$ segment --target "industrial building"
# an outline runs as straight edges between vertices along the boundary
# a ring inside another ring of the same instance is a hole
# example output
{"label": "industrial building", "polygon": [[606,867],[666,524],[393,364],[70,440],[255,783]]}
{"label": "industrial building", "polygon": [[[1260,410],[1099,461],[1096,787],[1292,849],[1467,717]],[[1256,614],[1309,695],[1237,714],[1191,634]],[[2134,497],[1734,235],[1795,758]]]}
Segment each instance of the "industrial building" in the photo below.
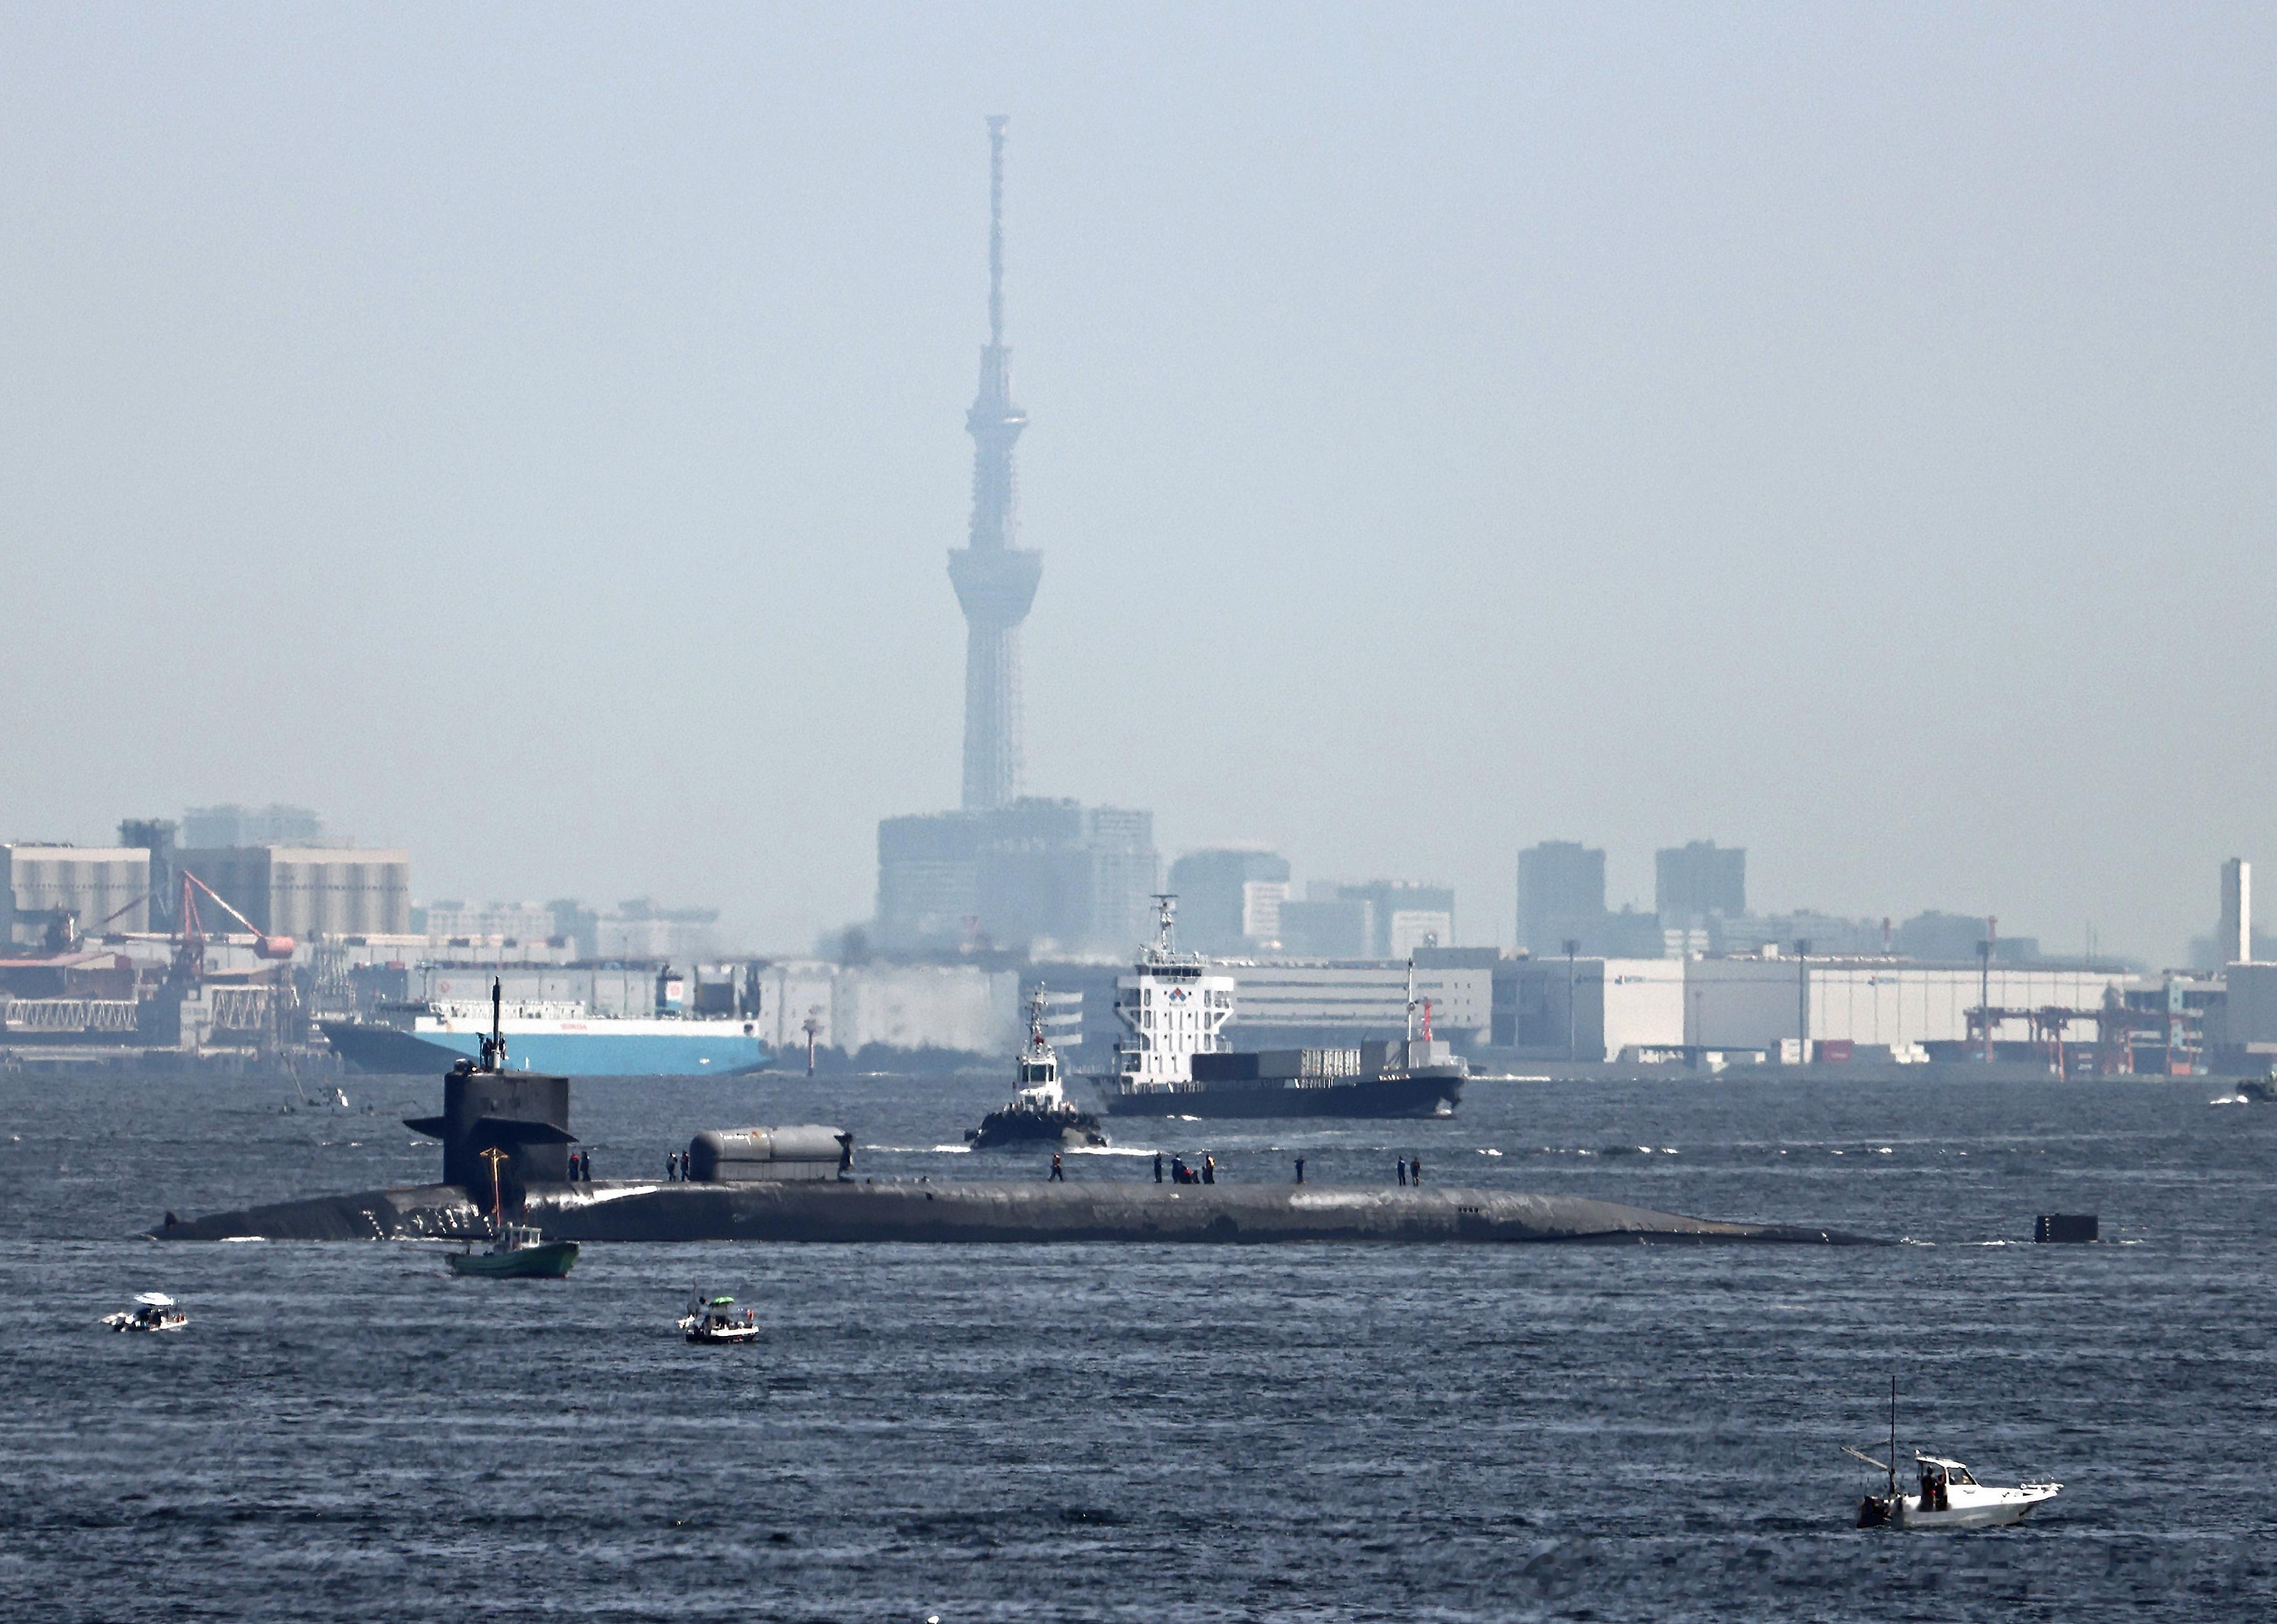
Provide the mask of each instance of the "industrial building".
{"label": "industrial building", "polygon": [[777,1051],[786,1070],[800,1063],[811,1035],[816,1048],[851,1059],[866,1050],[906,1052],[931,1050],[1009,1058],[1018,1048],[1022,1035],[1019,975],[972,966],[918,964],[842,966],[813,960],[769,963],[756,970],[761,1036]]}
{"label": "industrial building", "polygon": [[139,847],[82,847],[62,844],[27,843],[0,845],[0,941],[42,945],[58,932],[57,945],[67,945],[75,934],[106,922],[109,931],[139,931],[149,929],[150,852]]}
{"label": "industrial building", "polygon": [[[1525,1059],[1590,1062],[1693,1059],[1707,1054],[1794,1060],[1877,1056],[1899,1060],[1954,1058],[1982,1046],[1984,1029],[1970,1018],[1981,1006],[1996,1011],[1995,1038],[2014,1049],[2057,1041],[2074,1045],[2096,1044],[2107,998],[2123,998],[2145,978],[2119,970],[2055,966],[1930,965],[1885,960],[1822,960],[1768,955],[1755,958],[1506,960],[1494,968],[1490,1044]],[[2035,1028],[2025,1013],[2047,1021]]]}
{"label": "industrial building", "polygon": [[404,851],[349,847],[268,846],[183,849],[177,854],[178,863],[238,910],[257,931],[308,939],[327,935],[402,935],[410,931],[409,861]]}

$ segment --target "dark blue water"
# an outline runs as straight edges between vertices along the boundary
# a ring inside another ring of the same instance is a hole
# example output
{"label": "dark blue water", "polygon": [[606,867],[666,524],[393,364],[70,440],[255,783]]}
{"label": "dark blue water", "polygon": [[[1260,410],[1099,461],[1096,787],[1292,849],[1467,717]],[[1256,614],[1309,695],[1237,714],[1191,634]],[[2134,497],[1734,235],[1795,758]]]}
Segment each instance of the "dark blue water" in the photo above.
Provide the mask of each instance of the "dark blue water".
{"label": "dark blue water", "polygon": [[[0,1617],[415,1620],[528,1613],[598,1619],[2185,1619],[2277,1617],[2273,1110],[2207,1106],[2208,1084],[1478,1086],[1451,1122],[1345,1127],[1112,1124],[1135,1144],[1217,1156],[1228,1179],[1284,1180],[1299,1150],[1317,1180],[1389,1182],[1395,1156],[1420,1153],[1430,1181],[1584,1193],[1706,1215],[1833,1225],[1917,1241],[1893,1248],[591,1247],[567,1282],[461,1282],[412,1245],[157,1245],[125,1237],[169,1208],[187,1213],[434,1176],[438,1153],[393,1123],[435,1097],[430,1081],[347,1079],[355,1112],[279,1114],[289,1083],[115,1076],[88,1082],[0,1078]],[[785,1080],[580,1084],[576,1119],[603,1176],[652,1173],[692,1127],[821,1119],[857,1128],[868,1171],[1042,1177],[1041,1161],[940,1151],[1002,1092],[994,1082]],[[1901,1443],[1958,1454],[1994,1482],[2052,1474],[2068,1486],[2042,1522],[1977,1536],[1862,1534],[1848,1525],[1869,1476],[1836,1448],[1879,1438],[1890,1375],[1902,1391]],[[697,1282],[758,1304],[774,1329],[758,1349],[689,1349],[669,1323]],[[151,1287],[181,1298],[192,1325],[161,1339],[105,1335],[95,1317]],[[2033,1214],[2099,1211],[2106,1245],[2031,1247]],[[1145,1177],[1140,1157],[1070,1157],[1077,1179]]]}

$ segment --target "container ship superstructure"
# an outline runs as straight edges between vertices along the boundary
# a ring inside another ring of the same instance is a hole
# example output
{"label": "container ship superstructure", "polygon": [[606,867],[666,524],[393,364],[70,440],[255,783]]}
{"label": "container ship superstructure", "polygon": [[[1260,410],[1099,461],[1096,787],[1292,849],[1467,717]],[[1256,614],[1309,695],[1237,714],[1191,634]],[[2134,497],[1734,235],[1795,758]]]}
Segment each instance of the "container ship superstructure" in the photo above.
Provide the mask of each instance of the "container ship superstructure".
{"label": "container ship superstructure", "polygon": [[1158,937],[1143,949],[1131,973],[1116,981],[1115,1013],[1120,1026],[1112,1073],[1094,1078],[1110,1114],[1210,1118],[1413,1118],[1451,1115],[1458,1105],[1469,1068],[1447,1043],[1430,1037],[1428,1006],[1416,1000],[1410,966],[1405,1039],[1367,1042],[1352,1047],[1235,1051],[1223,1034],[1235,1013],[1236,979],[1212,970],[1205,956],[1177,952],[1174,942],[1175,898],[1158,896]]}

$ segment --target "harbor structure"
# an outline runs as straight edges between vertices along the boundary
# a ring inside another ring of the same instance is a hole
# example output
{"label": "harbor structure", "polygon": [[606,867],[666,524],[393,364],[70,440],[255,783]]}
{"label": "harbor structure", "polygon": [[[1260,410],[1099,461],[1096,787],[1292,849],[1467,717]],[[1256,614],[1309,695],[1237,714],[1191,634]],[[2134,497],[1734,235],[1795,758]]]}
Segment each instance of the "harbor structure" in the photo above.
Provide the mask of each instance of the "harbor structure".
{"label": "harbor structure", "polygon": [[972,505],[967,546],[948,553],[948,573],[968,626],[962,808],[970,812],[1001,808],[1020,798],[1024,778],[1022,694],[1019,629],[1031,607],[1040,579],[1041,555],[1018,545],[1013,449],[1028,420],[1011,398],[1010,351],[1005,341],[1003,192],[1006,116],[987,119],[991,147],[988,341],[981,352],[978,393],[966,418],[974,445]]}

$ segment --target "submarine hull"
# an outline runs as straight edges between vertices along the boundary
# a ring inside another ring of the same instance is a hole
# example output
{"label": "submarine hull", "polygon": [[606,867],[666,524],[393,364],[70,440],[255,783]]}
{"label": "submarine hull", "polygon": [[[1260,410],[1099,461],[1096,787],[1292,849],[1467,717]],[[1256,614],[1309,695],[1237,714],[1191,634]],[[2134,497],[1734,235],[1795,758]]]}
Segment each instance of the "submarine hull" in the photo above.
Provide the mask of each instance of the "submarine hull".
{"label": "submarine hull", "polygon": [[[1868,1243],[1867,1238],[1817,1228],[1717,1222],[1584,1198],[1479,1190],[1340,1188],[1316,1185],[1266,1187],[972,1181],[749,1181],[715,1184],[621,1181],[533,1187],[519,1218],[553,1240],[581,1241],[944,1242],[1181,1242],[1253,1244],[1298,1241],[1495,1243],[1523,1241]],[[164,1225],[148,1232],[159,1240],[455,1240],[484,1233],[484,1217],[458,1188],[431,1185],[291,1203]]]}

